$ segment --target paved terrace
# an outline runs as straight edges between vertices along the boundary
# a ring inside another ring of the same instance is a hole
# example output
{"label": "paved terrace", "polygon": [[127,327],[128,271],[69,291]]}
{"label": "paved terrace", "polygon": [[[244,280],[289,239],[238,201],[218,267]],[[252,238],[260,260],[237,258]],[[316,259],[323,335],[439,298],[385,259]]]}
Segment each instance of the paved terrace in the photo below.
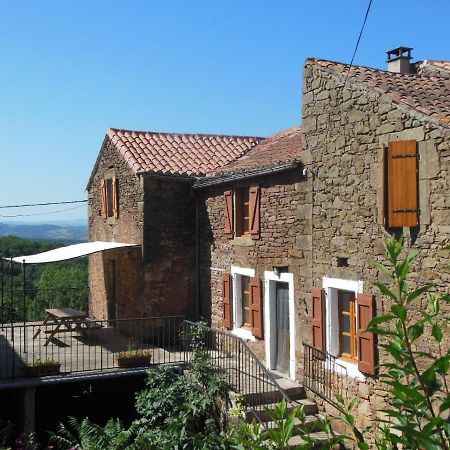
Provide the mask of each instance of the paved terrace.
{"label": "paved terrace", "polygon": [[[79,329],[58,333],[49,340],[50,332],[56,325],[42,326],[42,322],[30,322],[25,325],[16,323],[13,327],[9,325],[0,326],[0,382],[19,378],[23,379],[28,377],[25,371],[27,366],[38,360],[44,361],[51,360],[60,362],[60,374],[70,374],[117,370],[122,370],[116,367],[116,353],[132,350],[147,350],[151,355],[151,364],[179,364],[185,362],[186,354],[182,347],[180,336],[183,321],[183,317],[167,317],[163,318],[133,319],[118,320],[112,322],[104,321],[83,321]],[[35,336],[40,327],[42,332]]]}

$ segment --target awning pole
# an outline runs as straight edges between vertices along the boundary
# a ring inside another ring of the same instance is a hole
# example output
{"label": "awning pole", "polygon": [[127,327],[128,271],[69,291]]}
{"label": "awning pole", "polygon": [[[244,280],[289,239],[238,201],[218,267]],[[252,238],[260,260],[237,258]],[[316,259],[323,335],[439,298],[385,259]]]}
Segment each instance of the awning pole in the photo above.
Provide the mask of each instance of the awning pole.
{"label": "awning pole", "polygon": [[27,350],[27,338],[26,333],[27,329],[26,324],[26,312],[27,314],[26,307],[26,279],[25,258],[22,263],[23,279],[23,324],[24,328],[23,333],[23,337],[24,351],[26,354]]}
{"label": "awning pole", "polygon": [[1,260],[1,320],[2,330],[5,320],[5,314],[4,295],[4,261],[3,256],[0,256]]}
{"label": "awning pole", "polygon": [[[13,257],[10,257],[10,294],[11,316],[11,333],[12,351],[13,349],[12,355],[14,355],[15,348],[15,344],[14,319],[14,315],[13,294]],[[14,378],[15,366],[14,358],[12,358],[12,378]]]}

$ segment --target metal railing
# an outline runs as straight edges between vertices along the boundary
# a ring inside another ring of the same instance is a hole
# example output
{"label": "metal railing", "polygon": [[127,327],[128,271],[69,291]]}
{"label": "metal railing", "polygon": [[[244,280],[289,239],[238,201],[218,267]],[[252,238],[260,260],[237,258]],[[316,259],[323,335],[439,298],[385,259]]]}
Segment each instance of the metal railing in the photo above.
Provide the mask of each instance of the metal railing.
{"label": "metal railing", "polygon": [[347,369],[336,361],[336,357],[323,350],[317,348],[303,342],[304,356],[304,362],[303,385],[332,405],[337,407],[335,399],[337,394],[343,394],[343,384],[344,380],[347,375]]}
{"label": "metal railing", "polygon": [[[40,376],[53,374],[45,372],[53,361],[59,366],[56,373],[62,374],[101,371],[122,367],[140,367],[158,364],[185,363],[186,353],[180,338],[180,332],[183,328],[184,316],[169,316],[132,319],[104,320],[81,320],[68,326],[62,325],[53,336],[53,332],[58,325],[54,323],[29,323],[25,325],[18,323],[0,328],[0,380],[13,379],[35,375],[37,370]],[[135,361],[129,361],[134,355]],[[126,361],[119,362],[118,358]]]}
{"label": "metal railing", "polygon": [[[186,335],[191,336],[196,333],[195,327],[202,331],[201,345],[208,353],[211,361],[216,368],[223,373],[230,388],[242,396],[245,404],[248,408],[247,412],[265,426],[267,426],[267,405],[279,402],[284,399],[288,402],[292,401],[285,391],[254,353],[242,339],[229,333],[214,329],[185,320]],[[188,341],[188,347],[192,349],[192,343]]]}

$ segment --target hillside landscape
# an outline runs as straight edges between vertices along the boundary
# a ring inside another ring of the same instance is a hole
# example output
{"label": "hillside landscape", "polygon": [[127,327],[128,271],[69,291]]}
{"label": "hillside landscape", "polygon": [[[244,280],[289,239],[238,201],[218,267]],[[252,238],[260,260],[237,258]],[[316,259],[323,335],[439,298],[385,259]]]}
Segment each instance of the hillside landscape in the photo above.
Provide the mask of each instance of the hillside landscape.
{"label": "hillside landscape", "polygon": [[4,223],[0,223],[0,237],[9,236],[13,236],[32,239],[55,240],[66,243],[84,242],[88,240],[88,231],[86,225],[73,225],[41,224]]}

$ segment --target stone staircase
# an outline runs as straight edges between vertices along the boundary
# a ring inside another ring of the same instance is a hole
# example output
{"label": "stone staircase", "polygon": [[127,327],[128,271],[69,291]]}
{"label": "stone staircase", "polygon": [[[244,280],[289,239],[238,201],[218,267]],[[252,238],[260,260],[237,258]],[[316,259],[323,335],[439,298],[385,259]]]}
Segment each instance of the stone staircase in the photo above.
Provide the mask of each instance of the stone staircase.
{"label": "stone staircase", "polygon": [[[304,442],[300,436],[301,428],[307,428],[309,435],[318,441],[315,448],[320,449],[329,439],[328,435],[317,428],[317,417],[318,411],[317,404],[306,397],[305,387],[287,378],[276,377],[277,384],[284,390],[286,395],[291,401],[287,403],[287,415],[296,407],[303,406],[306,417],[305,423],[302,423],[299,419],[295,419],[295,428],[294,435],[289,442],[289,448],[294,448]],[[244,414],[246,421],[250,423],[257,419],[266,429],[275,427],[275,423],[271,421],[271,413],[279,402],[284,398],[280,390],[274,390],[266,392],[252,392],[244,394],[240,394],[232,392],[230,396],[232,404],[239,402],[246,407]]]}
{"label": "stone staircase", "polygon": [[[323,448],[324,444],[329,441],[329,436],[319,430],[318,423],[318,409],[317,404],[306,397],[305,388],[278,373],[269,371],[264,364],[248,346],[244,340],[230,333],[206,327],[203,344],[208,352],[212,363],[225,377],[230,390],[230,401],[241,409],[241,405],[245,407],[244,416],[247,422],[258,421],[265,428],[273,427],[270,411],[274,409],[278,403],[285,398],[289,399],[287,406],[288,414],[293,408],[303,405],[306,421],[302,424],[298,418],[295,422],[295,430],[299,431],[291,439],[289,444],[292,449],[302,444],[300,428],[307,428],[308,435],[317,440],[316,449]],[[187,327],[196,326],[193,322],[186,321]]]}

